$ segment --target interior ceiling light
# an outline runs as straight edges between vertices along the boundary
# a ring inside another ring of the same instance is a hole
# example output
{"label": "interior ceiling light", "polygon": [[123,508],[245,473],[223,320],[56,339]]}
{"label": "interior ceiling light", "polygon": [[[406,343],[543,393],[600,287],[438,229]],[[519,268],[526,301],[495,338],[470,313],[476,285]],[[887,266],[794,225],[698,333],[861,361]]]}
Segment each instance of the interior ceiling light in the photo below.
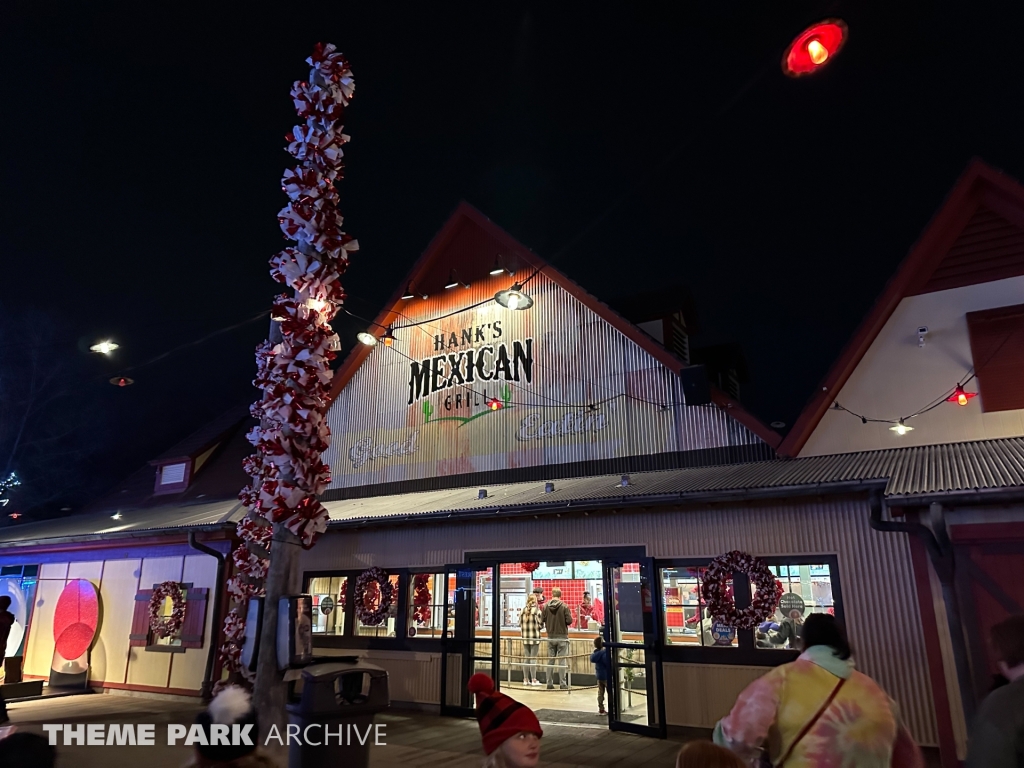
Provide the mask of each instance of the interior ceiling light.
{"label": "interior ceiling light", "polygon": [[401,298],[404,300],[410,300],[416,297],[412,291],[411,284],[408,284]]}
{"label": "interior ceiling light", "polygon": [[101,354],[107,355],[119,348],[118,344],[110,340],[106,340],[90,346],[90,351]]}
{"label": "interior ceiling light", "polygon": [[900,419],[898,423],[890,427],[890,431],[894,431],[898,435],[905,435],[908,431],[913,431],[913,427],[905,425],[904,420]]}
{"label": "interior ceiling light", "polygon": [[450,273],[450,277],[449,281],[445,286],[446,289],[451,289],[462,285],[465,289],[470,287],[469,283],[459,280],[455,269],[453,268]]}
{"label": "interior ceiling light", "polygon": [[130,378],[126,377],[116,377],[109,379],[109,383],[116,386],[121,387],[126,387],[134,384],[134,380]]}
{"label": "interior ceiling light", "polygon": [[817,23],[807,28],[797,36],[785,51],[782,61],[783,72],[790,77],[799,77],[812,74],[830,62],[841,50],[848,36],[848,27],[841,19],[829,19]]}
{"label": "interior ceiling light", "polygon": [[954,393],[946,399],[946,402],[952,402],[962,406],[968,405],[970,399],[975,397],[979,394],[975,392],[966,392],[962,386],[958,384],[955,388]]}
{"label": "interior ceiling light", "polygon": [[496,293],[494,299],[500,305],[511,310],[524,310],[533,306],[533,299],[522,291],[522,287],[517,283],[510,288]]}
{"label": "interior ceiling light", "polygon": [[373,335],[367,332],[360,332],[355,336],[360,343],[371,347],[377,345],[377,338]]}

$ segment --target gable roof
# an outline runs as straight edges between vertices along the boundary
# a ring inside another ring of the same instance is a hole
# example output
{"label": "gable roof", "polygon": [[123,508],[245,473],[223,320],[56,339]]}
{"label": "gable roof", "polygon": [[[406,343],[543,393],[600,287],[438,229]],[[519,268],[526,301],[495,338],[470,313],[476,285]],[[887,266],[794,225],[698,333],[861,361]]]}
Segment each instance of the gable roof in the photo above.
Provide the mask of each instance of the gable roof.
{"label": "gable roof", "polygon": [[[678,372],[685,364],[667,349],[520,243],[472,206],[462,201],[428,246],[374,320],[375,327],[387,327],[401,322],[402,296],[409,285],[414,291],[432,295],[442,290],[453,270],[459,279],[469,281],[484,275],[492,268],[493,262],[481,257],[481,249],[498,247],[494,257],[499,258],[502,265],[515,269],[520,278],[538,270],[667,368]],[[739,403],[713,387],[712,392],[713,402],[772,448],[776,448],[782,440],[780,436],[742,408]],[[355,345],[335,373],[330,398],[332,402],[349,382],[372,351],[371,346]]]}
{"label": "gable roof", "polygon": [[975,158],[965,170],[823,380],[777,450],[781,456],[797,456],[894,311],[905,297],[1024,275],[1024,188],[1017,181]]}

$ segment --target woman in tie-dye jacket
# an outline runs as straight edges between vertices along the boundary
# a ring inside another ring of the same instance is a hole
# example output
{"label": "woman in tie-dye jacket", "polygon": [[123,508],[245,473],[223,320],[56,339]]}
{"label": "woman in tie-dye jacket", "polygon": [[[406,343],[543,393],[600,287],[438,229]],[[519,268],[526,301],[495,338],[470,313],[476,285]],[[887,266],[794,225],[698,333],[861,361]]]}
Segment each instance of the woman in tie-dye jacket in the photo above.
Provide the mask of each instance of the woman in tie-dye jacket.
{"label": "woman in tie-dye jacket", "polygon": [[[718,723],[714,732],[714,742],[731,749],[745,759],[755,762],[764,747],[776,768],[785,763],[786,768],[919,768],[924,765],[920,752],[900,720],[894,703],[872,679],[854,669],[849,645],[842,629],[834,617],[826,614],[811,614],[803,625],[803,652],[797,660],[778,667],[754,682],[741,693],[730,714]],[[840,681],[844,681],[834,698],[809,730],[797,739],[833,693]]]}

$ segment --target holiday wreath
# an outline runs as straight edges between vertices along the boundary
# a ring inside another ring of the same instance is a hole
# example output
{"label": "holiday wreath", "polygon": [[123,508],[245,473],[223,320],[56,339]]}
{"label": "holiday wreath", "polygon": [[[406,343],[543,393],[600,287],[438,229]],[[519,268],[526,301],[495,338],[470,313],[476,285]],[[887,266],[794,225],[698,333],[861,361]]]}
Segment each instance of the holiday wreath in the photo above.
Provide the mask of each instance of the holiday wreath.
{"label": "holiday wreath", "polygon": [[[175,635],[181,628],[183,624],[185,611],[185,601],[182,595],[180,583],[172,581],[167,581],[156,586],[151,596],[149,605],[150,629],[160,638],[166,638]],[[161,616],[164,603],[167,598],[171,599],[172,605],[171,616]]]}
{"label": "holiday wreath", "polygon": [[386,618],[394,598],[394,588],[387,573],[382,568],[374,567],[361,573],[355,583],[355,607],[357,616],[362,624],[368,626],[376,626],[382,624]]}
{"label": "holiday wreath", "polygon": [[[701,593],[713,618],[728,626],[746,629],[753,629],[774,613],[783,590],[780,584],[762,559],[740,551],[732,551],[716,558],[711,562],[704,575],[701,586]],[[755,590],[749,607],[738,609],[727,583],[737,571],[746,574]]]}

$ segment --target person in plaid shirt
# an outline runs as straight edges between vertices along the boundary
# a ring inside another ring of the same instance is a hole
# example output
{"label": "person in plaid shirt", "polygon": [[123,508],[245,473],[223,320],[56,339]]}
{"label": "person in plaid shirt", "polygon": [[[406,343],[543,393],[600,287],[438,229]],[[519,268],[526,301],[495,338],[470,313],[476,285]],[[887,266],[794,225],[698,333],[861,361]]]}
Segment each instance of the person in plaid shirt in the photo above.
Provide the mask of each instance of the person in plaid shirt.
{"label": "person in plaid shirt", "polygon": [[537,598],[535,594],[529,594],[526,605],[522,611],[519,620],[524,651],[524,655],[527,659],[524,668],[524,684],[536,686],[541,684],[536,678],[536,660],[539,654],[542,620]]}

